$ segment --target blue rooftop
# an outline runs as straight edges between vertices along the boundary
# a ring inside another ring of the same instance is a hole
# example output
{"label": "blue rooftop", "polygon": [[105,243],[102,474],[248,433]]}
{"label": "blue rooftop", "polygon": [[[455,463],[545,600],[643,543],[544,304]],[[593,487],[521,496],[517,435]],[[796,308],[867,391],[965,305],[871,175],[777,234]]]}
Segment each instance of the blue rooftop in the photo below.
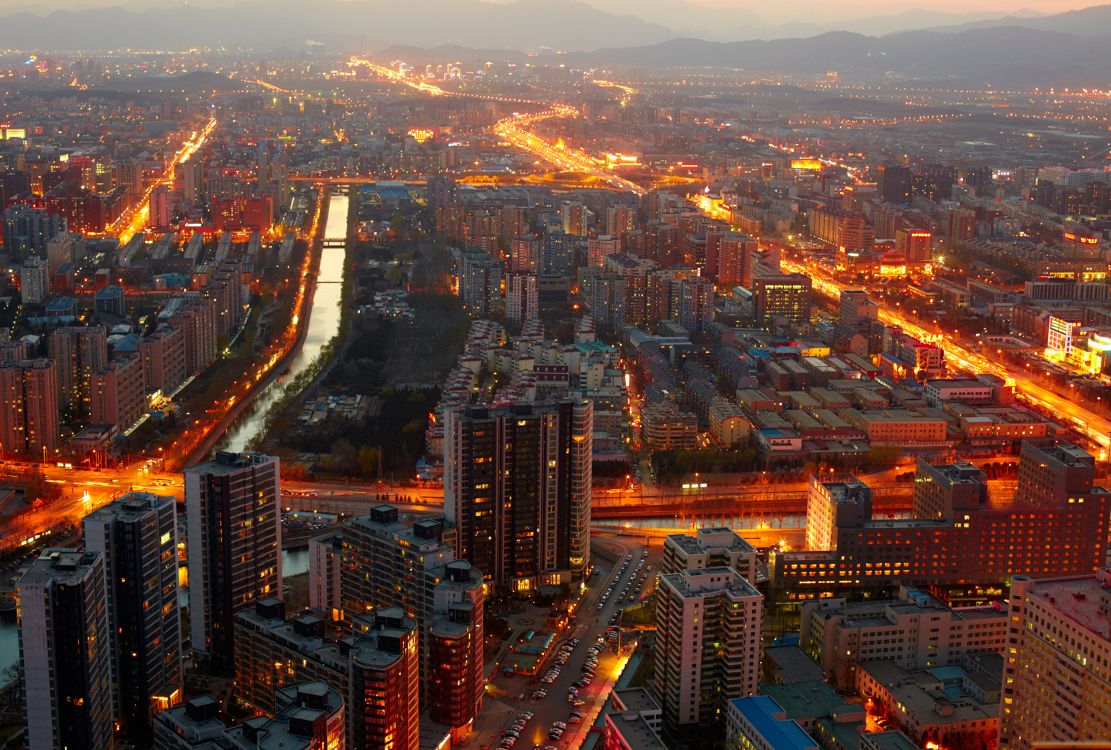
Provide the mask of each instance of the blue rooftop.
{"label": "blue rooftop", "polygon": [[783,718],[785,712],[773,698],[764,694],[733,699],[729,702],[763,738],[773,750],[811,750],[817,747],[817,742],[799,726],[797,722]]}

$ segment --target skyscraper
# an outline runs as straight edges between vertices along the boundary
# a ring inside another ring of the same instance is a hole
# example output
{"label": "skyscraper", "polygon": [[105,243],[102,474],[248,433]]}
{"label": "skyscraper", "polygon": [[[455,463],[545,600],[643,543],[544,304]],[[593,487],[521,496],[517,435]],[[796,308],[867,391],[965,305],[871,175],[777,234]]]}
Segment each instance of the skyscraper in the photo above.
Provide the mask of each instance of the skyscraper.
{"label": "skyscraper", "polygon": [[103,555],[107,579],[108,622],[113,636],[113,680],[116,699],[116,712],[125,733],[132,739],[146,737],[154,714],[180,702],[183,696],[182,653],[178,591],[176,500],[171,496],[162,497],[147,493],[130,492],[86,516],[83,522],[85,548]]}
{"label": "skyscraper", "polygon": [[185,470],[185,498],[187,517],[188,563],[190,578],[190,620],[192,649],[207,656],[215,670],[231,669],[233,661],[232,641],[234,616],[259,598],[281,596],[281,530],[278,458],[255,453],[218,452],[213,460]]}
{"label": "skyscraper", "polygon": [[115,746],[112,713],[111,657],[112,639],[107,614],[104,558],[100,553],[48,548],[33,563],[17,584],[19,607],[20,653],[23,674],[26,723],[26,745],[29,750],[109,750]]}
{"label": "skyscraper", "polygon": [[527,591],[543,584],[580,580],[589,562],[590,495],[591,491],[593,414],[590,402],[567,400],[543,404],[524,403],[495,408],[476,407],[447,412],[445,431],[445,515],[454,528],[456,553],[479,568],[495,585],[517,591]]}
{"label": "skyscraper", "polygon": [[760,644],[764,597],[733,568],[715,567],[662,574],[657,593],[657,631],[653,688],[663,708],[665,725],[673,731],[679,727],[713,723],[721,718],[727,699],[755,694],[759,682]]}

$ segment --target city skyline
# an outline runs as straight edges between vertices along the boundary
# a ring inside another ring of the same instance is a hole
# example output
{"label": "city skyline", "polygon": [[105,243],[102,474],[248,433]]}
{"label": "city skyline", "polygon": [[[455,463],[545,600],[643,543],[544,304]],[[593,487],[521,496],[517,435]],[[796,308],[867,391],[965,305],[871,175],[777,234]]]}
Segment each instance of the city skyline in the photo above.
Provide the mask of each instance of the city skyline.
{"label": "city skyline", "polygon": [[[663,3],[634,7],[643,19],[576,3],[433,0],[417,9],[327,0],[310,6],[211,5],[14,16],[0,23],[0,408],[0,732],[13,750],[428,750],[1022,750],[1111,740],[1111,89],[1111,5],[999,24],[886,33],[901,22],[926,27],[957,17],[930,9],[866,21],[842,3],[832,34],[810,4],[792,39],[738,41],[747,11]],[[678,38],[675,29],[700,27],[707,39]]]}

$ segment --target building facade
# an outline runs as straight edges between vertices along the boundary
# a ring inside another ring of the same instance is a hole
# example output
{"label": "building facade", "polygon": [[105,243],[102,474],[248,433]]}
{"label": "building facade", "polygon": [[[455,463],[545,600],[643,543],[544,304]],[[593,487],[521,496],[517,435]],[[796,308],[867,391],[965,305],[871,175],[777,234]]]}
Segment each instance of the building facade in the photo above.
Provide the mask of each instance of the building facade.
{"label": "building facade", "polygon": [[115,747],[112,687],[112,635],[109,629],[104,558],[100,553],[48,548],[35,560],[17,585],[21,665],[24,683],[24,707],[26,719],[26,747],[30,750],[55,750],[60,747],[75,750],[110,750]]}
{"label": "building facade", "polygon": [[176,501],[172,496],[161,497],[147,493],[131,492],[89,514],[83,521],[85,548],[103,555],[107,575],[108,619],[114,642],[113,677],[116,699],[116,712],[123,731],[131,738],[146,738],[154,714],[183,700],[183,671],[178,579]]}
{"label": "building facade", "polygon": [[278,458],[260,454],[217,452],[214,460],[185,469],[185,487],[191,603],[190,612],[190,631],[193,650],[205,656],[213,667],[220,670],[230,669],[233,661],[232,633],[235,613],[251,606],[256,599],[281,595],[281,524]]}

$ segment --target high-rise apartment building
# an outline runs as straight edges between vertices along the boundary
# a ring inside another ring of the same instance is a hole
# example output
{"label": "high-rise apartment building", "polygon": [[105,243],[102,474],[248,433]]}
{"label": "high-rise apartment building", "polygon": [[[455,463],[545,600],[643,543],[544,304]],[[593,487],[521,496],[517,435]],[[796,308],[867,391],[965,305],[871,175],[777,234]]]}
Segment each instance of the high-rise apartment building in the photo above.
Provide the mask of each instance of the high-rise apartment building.
{"label": "high-rise apartment building", "polygon": [[25,259],[20,269],[20,279],[21,299],[24,304],[40,305],[46,302],[50,295],[50,276],[47,261],[43,258],[33,256]]}
{"label": "high-rise apartment building", "polygon": [[717,723],[722,717],[727,699],[754,694],[758,688],[763,596],[733,568],[716,567],[661,575],[657,595],[657,631],[653,688],[663,709],[664,722],[672,731],[684,726]]}
{"label": "high-rise apartment building", "polygon": [[732,529],[725,527],[699,528],[695,536],[680,534],[669,535],[664,542],[663,553],[659,568],[661,575],[689,570],[723,567],[734,569],[750,583],[755,585],[757,573],[757,550]]}
{"label": "high-rise apartment building", "polygon": [[341,565],[344,534],[335,533],[310,539],[308,545],[309,607],[325,614],[330,620],[339,620],[343,618],[341,599]]}
{"label": "high-rise apartment building", "polygon": [[589,234],[589,230],[591,214],[585,205],[578,203],[564,203],[561,208],[562,228],[564,234],[585,237]]}
{"label": "high-rise apartment building", "polygon": [[180,702],[183,697],[182,649],[178,589],[176,502],[174,497],[132,491],[89,514],[83,521],[85,548],[102,554],[107,578],[108,621],[113,641],[113,681],[116,699],[116,713],[125,734],[135,739],[147,736],[153,714]]}
{"label": "high-rise apartment building", "polygon": [[730,233],[721,237],[718,252],[717,285],[726,292],[736,286],[751,288],[753,283],[753,255],[758,249],[758,243],[756,239],[740,233]]}
{"label": "high-rise apartment building", "polygon": [[508,321],[512,324],[518,326],[528,321],[539,319],[539,281],[536,274],[528,273],[510,273],[506,279],[506,313]]}
{"label": "high-rise apartment building", "polygon": [[217,452],[213,460],[185,469],[185,500],[187,516],[187,540],[190,587],[190,627],[192,649],[206,656],[215,669],[230,669],[233,659],[233,621],[236,613],[251,606],[256,599],[281,595],[281,527],[278,458],[255,453]]}
{"label": "high-rise apartment building", "polygon": [[17,585],[21,666],[23,678],[27,750],[110,750],[115,747],[113,719],[112,664],[113,635],[108,626],[105,563],[101,553],[48,548],[32,564]]}
{"label": "high-rise apartment building", "polygon": [[398,608],[384,608],[370,616],[371,627],[359,632],[360,638],[350,651],[350,684],[351,710],[355,712],[349,742],[354,748],[391,748],[395,750],[419,750],[420,683],[419,679],[418,638],[416,624]]}
{"label": "high-rise apartment building", "polygon": [[862,290],[846,290],[841,292],[839,300],[839,323],[854,329],[870,321],[875,321],[878,317],[878,305],[870,300],[866,291]]}
{"label": "high-rise apartment building", "polygon": [[592,479],[592,457],[593,410],[589,402],[567,400],[549,403],[524,403],[495,408],[477,407],[447,411],[445,431],[445,515],[454,528],[456,553],[480,569],[495,585],[517,591],[529,591],[541,585],[581,579],[589,562],[590,499]]}
{"label": "high-rise apartment building", "polygon": [[617,206],[611,206],[606,209],[606,219],[605,234],[620,238],[632,231],[635,225],[636,211],[635,207],[619,205]]}
{"label": "high-rise apartment building", "polygon": [[485,692],[484,665],[484,598],[482,575],[464,560],[456,560],[445,564],[442,578],[433,590],[433,610],[424,622],[418,622],[426,640],[422,648],[422,664],[425,704],[433,721],[451,727],[456,739],[467,735],[481,708]]}
{"label": "high-rise apartment building", "polygon": [[1111,573],[1103,569],[1094,575],[1042,580],[1017,575],[1012,581],[1000,713],[999,747],[1005,750],[1028,750],[1039,746],[1076,747],[1080,742],[1106,742],[1111,736],[1111,616]]}
{"label": "high-rise apartment building", "polygon": [[107,329],[102,326],[62,326],[51,331],[47,342],[49,355],[56,363],[60,407],[64,409],[72,409],[78,418],[86,418],[90,414],[89,395],[89,384],[92,376],[108,366]]}
{"label": "high-rise apartment building", "polygon": [[697,276],[693,276],[680,282],[679,287],[679,322],[682,327],[692,334],[702,333],[714,319],[714,284],[709,279]]}
{"label": "high-rise apartment building", "polygon": [[172,215],[172,204],[169,186],[163,185],[152,187],[149,198],[149,216],[148,225],[151,229],[164,230],[169,228]]}
{"label": "high-rise apartment building", "polygon": [[456,560],[451,545],[446,542],[442,519],[423,519],[411,525],[400,523],[396,506],[384,505],[372,508],[370,515],[352,519],[345,529],[341,557],[341,603],[347,619],[389,607],[399,608],[417,624],[424,702],[436,722],[450,726],[458,738],[467,733],[481,706],[484,688],[483,663],[484,588],[482,574],[465,560]]}
{"label": "high-rise apartment building", "polygon": [[4,210],[2,232],[4,251],[10,261],[18,261],[30,255],[45,257],[47,243],[60,233],[68,231],[66,221],[62,216],[50,215],[44,210],[21,204],[14,204]]}
{"label": "high-rise apartment building", "polygon": [[57,445],[59,421],[58,394],[55,363],[48,358],[0,363],[0,444],[5,452],[30,455],[45,460]]}
{"label": "high-rise apartment building", "polygon": [[409,617],[417,618],[432,610],[432,593],[440,570],[455,557],[452,546],[444,540],[444,521],[434,518],[423,519],[411,524],[401,523],[396,505],[373,506],[368,515],[351,519],[345,527],[342,540],[341,564],[341,605],[346,619],[383,607],[400,607]]}

